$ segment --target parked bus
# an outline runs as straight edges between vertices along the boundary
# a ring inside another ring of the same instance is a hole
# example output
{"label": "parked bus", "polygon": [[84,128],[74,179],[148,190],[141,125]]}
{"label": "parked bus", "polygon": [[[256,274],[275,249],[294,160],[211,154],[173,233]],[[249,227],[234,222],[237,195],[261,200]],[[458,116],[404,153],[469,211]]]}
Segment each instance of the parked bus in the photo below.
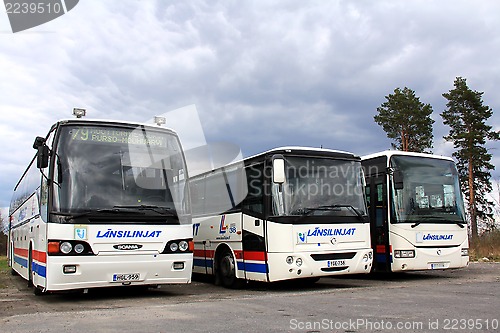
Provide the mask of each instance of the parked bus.
{"label": "parked bus", "polygon": [[[372,265],[372,251],[370,243],[369,223],[364,195],[364,181],[360,158],[350,153],[332,150],[298,147],[285,147],[274,149],[243,160],[240,167],[235,163],[192,177],[190,181],[193,210],[193,222],[195,246],[193,272],[215,276],[215,282],[226,287],[238,287],[249,280],[269,282],[302,278],[304,282],[314,282],[322,277],[345,274],[369,273]],[[230,207],[224,207],[225,199],[230,201]]]}
{"label": "parked bus", "polygon": [[[10,208],[8,261],[13,273],[21,275],[34,289],[35,295],[53,291],[74,290],[85,290],[89,288],[128,285],[155,285],[175,283],[189,283],[191,279],[193,242],[185,160],[178,137],[172,130],[153,125],[76,118],[59,121],[52,126],[45,137],[37,137],[33,146],[37,151],[15,188]],[[84,110],[74,109],[77,115]]]}
{"label": "parked bus", "polygon": [[374,271],[402,271],[442,269],[465,267],[469,263],[467,225],[457,170],[454,162],[451,158],[429,154],[394,151],[385,151],[361,157],[366,179],[366,193],[371,222],[372,245],[374,250]]}

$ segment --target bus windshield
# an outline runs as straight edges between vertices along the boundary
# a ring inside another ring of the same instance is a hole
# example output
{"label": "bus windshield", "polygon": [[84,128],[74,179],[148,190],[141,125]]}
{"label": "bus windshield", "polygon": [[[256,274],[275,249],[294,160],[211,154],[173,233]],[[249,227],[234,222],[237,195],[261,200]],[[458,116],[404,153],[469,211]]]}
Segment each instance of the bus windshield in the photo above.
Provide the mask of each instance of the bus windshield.
{"label": "bus windshield", "polygon": [[177,136],[170,131],[144,127],[133,128],[90,125],[63,125],[55,148],[56,154],[53,176],[53,212],[64,214],[83,214],[91,212],[117,211],[124,209],[142,208],[144,214],[160,214],[179,217],[188,213],[187,208],[186,166]]}
{"label": "bus windshield", "polygon": [[393,156],[391,160],[391,167],[401,175],[402,186],[392,186],[393,203],[392,208],[397,222],[426,223],[465,223],[464,206],[460,190],[458,173],[453,162],[447,160],[409,156]]}
{"label": "bus windshield", "polygon": [[364,185],[361,163],[356,161],[322,158],[300,157],[286,157],[286,179],[284,184],[272,184],[273,212],[274,216],[342,216],[364,221],[364,217],[367,213],[366,211],[363,191]]}

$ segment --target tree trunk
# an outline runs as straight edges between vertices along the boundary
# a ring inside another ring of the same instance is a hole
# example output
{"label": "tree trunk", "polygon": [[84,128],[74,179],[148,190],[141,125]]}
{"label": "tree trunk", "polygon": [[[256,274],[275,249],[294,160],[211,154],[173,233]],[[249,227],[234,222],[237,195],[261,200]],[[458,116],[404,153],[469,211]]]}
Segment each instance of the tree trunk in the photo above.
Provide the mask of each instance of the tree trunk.
{"label": "tree trunk", "polygon": [[468,174],[469,196],[469,210],[471,222],[471,235],[473,239],[478,238],[477,221],[476,206],[475,197],[474,178],[473,165],[473,161],[472,157],[469,157],[468,166]]}
{"label": "tree trunk", "polygon": [[403,151],[408,151],[408,140],[407,135],[405,130],[403,129],[401,132],[401,144],[402,142],[401,149]]}

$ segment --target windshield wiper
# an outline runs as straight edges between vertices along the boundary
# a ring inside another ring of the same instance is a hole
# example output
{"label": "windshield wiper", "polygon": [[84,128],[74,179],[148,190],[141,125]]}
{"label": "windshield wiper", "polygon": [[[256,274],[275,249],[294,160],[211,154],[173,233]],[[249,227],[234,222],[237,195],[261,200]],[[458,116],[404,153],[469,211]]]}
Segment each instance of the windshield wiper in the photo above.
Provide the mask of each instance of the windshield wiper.
{"label": "windshield wiper", "polygon": [[143,205],[116,205],[112,208],[124,209],[141,212],[145,210],[149,210],[159,214],[164,215],[177,216],[175,209],[167,207],[152,205],[145,205],[141,204]]}
{"label": "windshield wiper", "polygon": [[123,213],[131,213],[144,215],[144,213],[142,212],[124,211],[115,206],[111,209],[101,209],[91,210],[76,214],[72,215],[69,215],[65,217],[66,221],[72,220],[77,218],[86,216],[98,213],[114,214]]}
{"label": "windshield wiper", "polygon": [[338,207],[339,208],[347,208],[354,212],[356,217],[362,222],[366,222],[363,216],[360,212],[358,212],[356,208],[351,205],[347,204],[337,204],[335,205],[326,205],[315,207],[308,208],[304,208],[297,210],[297,212],[302,214],[302,216],[300,217],[308,216],[315,211],[336,211]]}
{"label": "windshield wiper", "polygon": [[462,228],[464,228],[464,224],[462,222],[458,221],[452,221],[446,220],[441,217],[437,216],[418,216],[421,220],[418,221],[411,225],[411,228],[414,228],[423,223],[435,223],[433,222],[428,222],[426,221],[433,220],[439,220],[446,221],[441,223],[443,224],[447,224],[454,223],[461,227]]}

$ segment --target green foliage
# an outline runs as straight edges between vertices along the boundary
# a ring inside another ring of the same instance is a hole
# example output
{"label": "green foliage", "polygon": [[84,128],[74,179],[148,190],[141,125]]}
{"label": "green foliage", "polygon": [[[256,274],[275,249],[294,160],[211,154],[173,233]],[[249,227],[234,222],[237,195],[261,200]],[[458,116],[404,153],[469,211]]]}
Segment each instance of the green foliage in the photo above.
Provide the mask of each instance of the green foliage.
{"label": "green foliage", "polygon": [[10,267],[8,265],[7,257],[5,256],[0,256],[0,274],[4,274],[10,271]]}
{"label": "green foliage", "polygon": [[7,257],[3,256],[0,256],[0,289],[4,288],[6,287],[6,283],[9,273],[11,270],[11,269],[8,265]]}
{"label": "green foliage", "polygon": [[415,96],[415,92],[406,87],[402,90],[396,87],[393,94],[386,96],[387,101],[377,108],[378,115],[374,116],[374,120],[381,126],[387,134],[387,137],[396,141],[395,147],[400,150],[418,152],[423,152],[427,149],[432,148],[432,143],[433,137],[432,130],[432,126],[434,122],[430,116],[433,111],[430,104],[423,104],[418,97]]}
{"label": "green foliage", "polygon": [[490,224],[493,219],[493,203],[486,199],[486,194],[491,191],[490,172],[495,167],[490,163],[492,156],[485,147],[486,140],[500,140],[500,133],[492,131],[492,127],[485,123],[492,116],[493,112],[489,106],[483,105],[482,97],[483,92],[472,91],[467,85],[465,78],[457,77],[454,83],[455,88],[442,95],[447,99],[447,110],[441,113],[445,125],[450,127],[449,135],[443,137],[448,141],[453,142],[456,150],[453,155],[457,160],[457,166],[460,176],[462,189],[469,204],[469,214],[471,221],[472,237],[478,236],[477,224],[478,219]]}

